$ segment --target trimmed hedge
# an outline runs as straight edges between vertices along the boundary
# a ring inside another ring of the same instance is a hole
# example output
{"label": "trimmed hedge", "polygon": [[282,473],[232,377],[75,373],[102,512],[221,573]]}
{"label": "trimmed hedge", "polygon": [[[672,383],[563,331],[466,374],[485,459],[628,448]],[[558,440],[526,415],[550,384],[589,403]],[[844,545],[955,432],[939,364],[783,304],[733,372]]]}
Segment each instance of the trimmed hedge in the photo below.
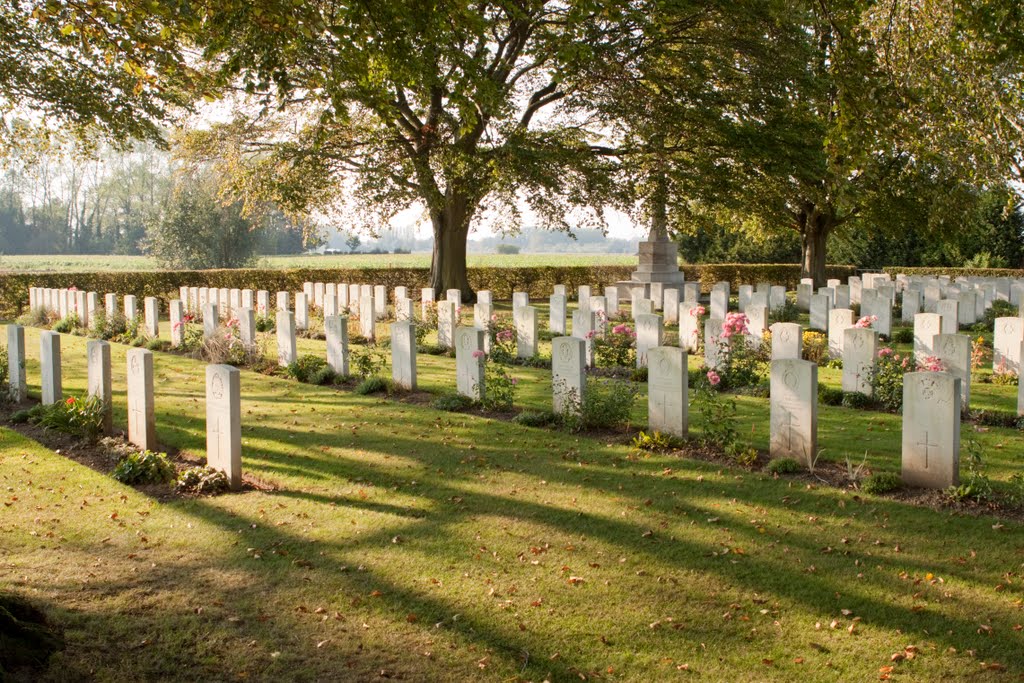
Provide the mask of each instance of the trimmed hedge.
{"label": "trimmed hedge", "polygon": [[952,278],[960,276],[971,277],[1003,277],[1020,278],[1024,277],[1024,269],[982,268],[954,267],[886,267],[881,270],[894,276],[901,273],[910,276],[936,276],[947,275]]}
{"label": "trimmed hedge", "polygon": [[[17,317],[27,306],[29,286],[59,288],[75,286],[79,289],[100,293],[133,294],[141,301],[145,296],[162,298],[166,312],[168,302],[178,296],[178,289],[183,286],[230,288],[276,291],[301,291],[303,282],[370,283],[387,287],[406,286],[413,292],[429,284],[429,268],[387,268],[355,269],[228,269],[197,271],[142,271],[0,274],[0,316],[6,319]],[[527,291],[533,298],[547,298],[555,284],[564,284],[572,290],[581,285],[600,287],[628,279],[636,267],[627,265],[597,265],[593,266],[537,267],[485,267],[469,269],[469,282],[475,290],[490,289],[497,299],[510,300],[514,291]],[[716,281],[728,280],[734,286],[765,281],[795,289],[800,279],[800,266],[795,264],[701,264],[680,266],[688,282],[698,281],[706,293]],[[827,271],[830,277],[844,278],[857,272],[853,266],[833,266]]]}

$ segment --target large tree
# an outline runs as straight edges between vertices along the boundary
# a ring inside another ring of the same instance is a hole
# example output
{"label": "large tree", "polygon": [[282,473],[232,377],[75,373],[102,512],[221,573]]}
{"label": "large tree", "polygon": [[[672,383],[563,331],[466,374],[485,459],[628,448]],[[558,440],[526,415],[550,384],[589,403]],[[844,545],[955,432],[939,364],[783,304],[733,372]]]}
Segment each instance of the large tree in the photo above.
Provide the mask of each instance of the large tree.
{"label": "large tree", "polygon": [[0,0],[0,154],[31,139],[30,129],[69,130],[121,142],[142,138],[161,140],[161,128],[170,110],[188,103],[200,87],[198,74],[189,67],[178,43],[157,8],[181,26],[190,21],[189,3],[165,2],[157,4],[143,0],[68,0],[62,1]]}
{"label": "large tree", "polygon": [[466,242],[472,224],[484,216],[515,218],[524,203],[546,227],[568,230],[581,224],[575,207],[596,207],[586,224],[600,223],[600,206],[613,198],[612,160],[595,151],[586,113],[577,107],[582,66],[628,44],[637,8],[626,4],[516,0],[489,2],[398,0],[392,2],[343,4],[323,1],[275,4],[226,0],[212,4],[201,31],[207,61],[218,66],[225,92],[244,93],[234,100],[267,107],[191,137],[189,148],[224,158],[238,189],[300,209],[325,208],[342,198],[378,226],[400,210],[418,205],[425,209],[435,234],[430,284],[437,290],[460,289],[467,300],[473,296],[466,272]]}

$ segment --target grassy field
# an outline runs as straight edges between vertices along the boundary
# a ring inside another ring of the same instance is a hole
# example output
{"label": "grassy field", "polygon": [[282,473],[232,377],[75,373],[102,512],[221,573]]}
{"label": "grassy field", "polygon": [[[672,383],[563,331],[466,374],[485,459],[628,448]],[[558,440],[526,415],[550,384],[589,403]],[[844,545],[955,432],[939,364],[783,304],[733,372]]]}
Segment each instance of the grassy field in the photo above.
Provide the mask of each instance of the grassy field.
{"label": "grassy field", "polygon": [[[47,680],[543,680],[780,680],[1017,680],[1024,672],[1021,624],[1024,620],[1024,528],[1017,522],[938,511],[862,494],[664,455],[633,456],[620,437],[595,438],[537,429],[242,372],[244,467],[263,489],[211,498],[160,502],[0,428],[0,586],[42,606],[64,630],[68,645],[43,676]],[[200,454],[204,448],[203,365],[184,357],[156,354],[157,424],[161,443]],[[819,424],[825,460],[869,454],[871,468],[898,470],[899,417],[823,406]],[[1024,470],[1020,432],[964,426],[965,434],[983,440],[990,475],[999,480]],[[63,336],[65,392],[80,395],[86,387],[84,338]],[[424,390],[440,393],[454,384],[454,361],[421,354],[418,373]],[[766,447],[767,402],[743,397],[740,430],[751,443]],[[517,368],[523,405],[548,405],[551,390],[548,371]],[[113,345],[115,420],[124,426],[125,346]],[[978,404],[1008,409],[1013,388],[979,384],[971,388]],[[30,390],[38,391],[38,332],[26,330]],[[303,339],[299,351],[324,353],[324,342]],[[837,371],[822,370],[823,382],[838,384]]]}
{"label": "grassy field", "polygon": [[[69,272],[154,270],[159,268],[154,260],[145,256],[90,256],[78,255],[56,256],[15,256],[0,256],[0,272]],[[256,267],[277,269],[300,268],[350,269],[390,267],[430,267],[430,253],[416,254],[369,254],[316,256],[273,256],[261,258]],[[524,254],[518,255],[470,254],[467,259],[470,266],[522,267],[564,265],[627,265],[637,262],[634,254]]]}

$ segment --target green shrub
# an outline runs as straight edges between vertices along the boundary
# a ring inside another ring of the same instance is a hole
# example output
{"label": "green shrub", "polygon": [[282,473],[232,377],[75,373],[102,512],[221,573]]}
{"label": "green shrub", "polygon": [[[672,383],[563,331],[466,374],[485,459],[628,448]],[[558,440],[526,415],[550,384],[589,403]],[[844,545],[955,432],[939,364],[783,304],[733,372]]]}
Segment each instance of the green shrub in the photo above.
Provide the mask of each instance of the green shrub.
{"label": "green shrub", "polygon": [[843,393],[841,389],[828,386],[819,382],[818,389],[818,400],[821,405],[838,406],[842,404],[843,398]]}
{"label": "green shrub", "polygon": [[254,316],[255,320],[255,331],[265,333],[274,332],[276,328],[276,320],[274,315],[268,314],[257,314]]}
{"label": "green shrub", "polygon": [[979,425],[986,426],[1009,428],[1017,428],[1020,418],[1013,412],[1008,411],[990,410],[979,409],[968,412],[968,418]]}
{"label": "green shrub", "polygon": [[800,316],[800,312],[795,301],[787,298],[783,306],[777,309],[770,314],[770,320],[773,322],[797,322]]}
{"label": "green shrub", "polygon": [[361,381],[354,389],[355,393],[361,395],[368,395],[378,393],[387,393],[390,389],[390,383],[387,379],[377,376],[369,377]]}
{"label": "green shrub", "polygon": [[48,406],[37,404],[29,408],[16,411],[10,416],[9,421],[13,424],[37,423],[39,418],[48,410]]}
{"label": "green shrub", "polygon": [[908,372],[913,372],[916,367],[912,354],[899,355],[887,347],[883,347],[878,353],[871,383],[874,400],[884,409],[893,412],[897,412],[902,409],[903,393],[903,375]]}
{"label": "green shrub", "polygon": [[123,313],[115,311],[112,315],[102,310],[97,310],[94,314],[91,320],[91,329],[90,334],[96,338],[106,340],[111,340],[124,335],[127,329],[127,321]]}
{"label": "green shrub", "polygon": [[995,372],[989,376],[991,384],[1001,386],[1017,386],[1019,383],[1019,378],[1018,374],[1011,372]]}
{"label": "green shrub", "polygon": [[448,392],[438,397],[431,403],[431,407],[437,410],[449,412],[457,412],[465,410],[474,405],[474,401],[465,395],[454,392]]}
{"label": "green shrub", "polygon": [[579,431],[583,429],[616,429],[628,424],[638,389],[634,383],[615,379],[594,379],[587,381],[578,414],[572,411],[572,402],[566,402],[566,412],[561,417],[563,424],[572,431]]}
{"label": "green shrub", "polygon": [[368,345],[360,347],[354,348],[350,355],[350,371],[356,376],[362,379],[366,379],[380,374],[386,365],[386,356],[382,347],[378,345]]}
{"label": "green shrub", "polygon": [[203,495],[212,495],[229,490],[229,482],[225,473],[208,466],[197,466],[185,470],[177,477],[176,488],[179,492]]}
{"label": "green shrub", "polygon": [[123,458],[116,467],[112,475],[117,481],[130,485],[167,483],[176,481],[177,477],[174,467],[167,458],[166,454],[147,450],[139,453],[133,453]]}
{"label": "green shrub", "polygon": [[993,302],[991,307],[985,311],[982,322],[986,331],[994,329],[996,319],[1002,317],[1018,317],[1018,307],[1007,301],[997,299]]}
{"label": "green shrub", "polygon": [[902,479],[898,474],[891,472],[879,472],[873,474],[868,477],[861,483],[860,487],[862,491],[869,494],[878,495],[901,489],[903,485]]}
{"label": "green shrub", "polygon": [[502,367],[489,362],[485,362],[485,372],[483,406],[486,410],[507,411],[513,408],[517,391],[518,379],[507,373]]}
{"label": "green shrub", "polygon": [[634,449],[639,450],[657,452],[661,452],[677,448],[682,445],[682,440],[672,435],[663,433],[656,431],[649,433],[642,431],[632,440],[632,445]]}
{"label": "green shrub", "polygon": [[968,499],[983,502],[991,500],[993,496],[993,488],[990,478],[984,473],[983,452],[981,444],[973,439],[968,439],[964,443],[961,453],[966,452],[967,475],[963,479],[960,485],[947,489],[947,493],[951,499],[959,501]]}
{"label": "green shrub", "polygon": [[154,338],[148,340],[145,344],[146,348],[152,351],[161,351],[165,349],[166,343],[165,341],[158,338]]}
{"label": "green shrub", "polygon": [[77,314],[72,313],[62,318],[55,323],[53,327],[53,330],[63,334],[73,333],[80,325],[80,320]]}
{"label": "green shrub", "polygon": [[45,428],[63,432],[81,438],[93,441],[99,437],[103,430],[104,404],[98,397],[90,396],[85,398],[70,397],[47,406],[38,406],[32,410],[29,420]]}
{"label": "green shrub", "polygon": [[842,392],[841,404],[843,407],[857,409],[867,409],[872,403],[872,399],[864,394],[857,392]]}
{"label": "green shrub", "polygon": [[513,418],[513,422],[524,426],[535,427],[546,427],[556,425],[560,423],[560,417],[552,411],[527,410],[517,415]]}
{"label": "green shrub", "polygon": [[328,365],[326,365],[313,373],[309,378],[309,383],[322,386],[332,384],[334,384],[339,378],[338,374]]}
{"label": "green shrub", "polygon": [[645,383],[648,381],[649,373],[649,368],[645,366],[632,368],[630,375],[632,381],[639,383]]}
{"label": "green shrub", "polygon": [[778,458],[770,461],[765,470],[772,474],[794,474],[800,472],[804,469],[802,465],[793,458]]}
{"label": "green shrub", "polygon": [[913,329],[908,327],[901,327],[892,329],[892,336],[891,341],[894,343],[906,344],[913,343]]}
{"label": "green shrub", "polygon": [[632,325],[621,323],[609,327],[603,336],[595,337],[592,342],[596,364],[600,367],[619,367],[634,368],[636,364],[636,333]]}
{"label": "green shrub", "polygon": [[724,450],[726,454],[733,462],[742,467],[751,468],[756,465],[759,457],[756,449],[748,446],[742,446],[734,443]]}
{"label": "green shrub", "polygon": [[736,420],[737,408],[735,399],[723,396],[717,388],[711,384],[708,377],[704,376],[697,384],[692,404],[697,416],[696,422],[702,433],[701,442],[706,445],[717,447],[724,450],[728,449],[735,443],[737,436]]}
{"label": "green shrub", "polygon": [[311,383],[314,376],[325,368],[330,369],[325,358],[311,354],[303,354],[286,367],[286,371],[289,376],[303,383]]}

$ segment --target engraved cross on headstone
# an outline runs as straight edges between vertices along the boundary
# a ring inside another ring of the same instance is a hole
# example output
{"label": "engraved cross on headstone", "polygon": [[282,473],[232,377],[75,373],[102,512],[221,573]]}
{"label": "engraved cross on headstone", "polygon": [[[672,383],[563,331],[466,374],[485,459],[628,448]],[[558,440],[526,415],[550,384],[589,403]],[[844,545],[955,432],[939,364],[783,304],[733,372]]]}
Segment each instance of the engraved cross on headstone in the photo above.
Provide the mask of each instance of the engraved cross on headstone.
{"label": "engraved cross on headstone", "polygon": [[799,424],[794,415],[791,411],[784,407],[780,407],[782,414],[781,418],[777,425],[782,431],[781,436],[785,435],[785,446],[786,450],[792,452],[794,448],[793,443],[793,434],[794,430]]}
{"label": "engraved cross on headstone", "polygon": [[679,402],[675,400],[671,393],[666,391],[658,392],[653,402],[654,407],[658,410],[657,417],[664,421],[666,421],[670,415],[670,410],[674,410],[679,406]]}
{"label": "engraved cross on headstone", "polygon": [[916,444],[924,447],[924,466],[927,470],[929,463],[929,449],[932,447],[938,448],[939,444],[929,442],[928,432],[925,430],[923,439]]}

